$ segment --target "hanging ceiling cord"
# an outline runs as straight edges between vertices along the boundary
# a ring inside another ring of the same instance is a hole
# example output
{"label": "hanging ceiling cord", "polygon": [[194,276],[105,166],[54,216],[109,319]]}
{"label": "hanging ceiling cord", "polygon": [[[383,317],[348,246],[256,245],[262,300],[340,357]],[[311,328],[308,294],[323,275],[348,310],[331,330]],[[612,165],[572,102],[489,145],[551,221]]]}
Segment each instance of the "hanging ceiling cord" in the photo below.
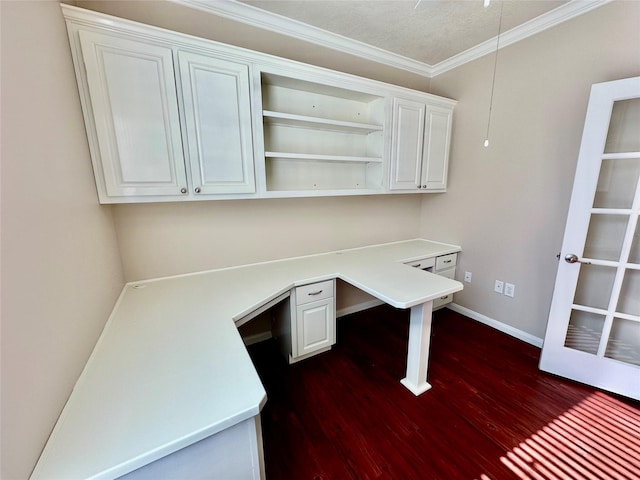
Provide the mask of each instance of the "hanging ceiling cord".
{"label": "hanging ceiling cord", "polygon": [[496,43],[496,48],[495,55],[493,76],[491,89],[490,102],[488,116],[488,120],[486,134],[484,144],[485,147],[488,147],[489,143],[489,134],[491,121],[493,101],[495,85],[498,57],[498,53],[500,41],[501,27],[503,15],[504,0],[503,2],[502,0],[499,19],[498,32]]}

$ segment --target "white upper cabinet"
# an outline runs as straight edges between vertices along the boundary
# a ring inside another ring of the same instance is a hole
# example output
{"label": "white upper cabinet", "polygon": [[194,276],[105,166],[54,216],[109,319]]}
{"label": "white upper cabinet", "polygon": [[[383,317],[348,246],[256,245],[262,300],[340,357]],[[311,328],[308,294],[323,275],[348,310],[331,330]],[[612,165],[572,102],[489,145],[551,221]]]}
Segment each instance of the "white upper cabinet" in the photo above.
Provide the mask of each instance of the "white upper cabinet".
{"label": "white upper cabinet", "polygon": [[393,117],[392,150],[390,170],[390,190],[423,191],[445,191],[446,189],[453,106],[434,105],[420,101],[395,97],[393,105]]}
{"label": "white upper cabinet", "polygon": [[404,193],[445,191],[446,187],[452,112],[455,101],[418,91],[305,64],[117,18],[62,4],[70,41],[100,203],[112,203]]}
{"label": "white upper cabinet", "polygon": [[413,190],[421,187],[421,178],[423,150],[425,107],[425,103],[395,98],[393,108],[393,126],[392,159],[390,174],[391,179],[390,186],[391,190]]}
{"label": "white upper cabinet", "polygon": [[183,195],[186,191],[187,183],[182,148],[182,143],[171,49],[142,42],[133,41],[91,31],[80,31],[79,34],[97,140],[97,151],[93,151],[94,169],[98,182],[101,196],[114,197],[160,195]]}
{"label": "white upper cabinet", "polygon": [[423,152],[423,166],[421,178],[422,188],[428,191],[446,191],[452,121],[452,108],[448,108],[439,106],[427,105],[426,112],[425,130]]}
{"label": "white upper cabinet", "polygon": [[246,193],[255,193],[250,101],[249,94],[249,67],[245,65],[203,55],[179,51],[178,56],[183,98],[186,133],[186,145],[185,152],[189,160],[192,177],[192,194]]}

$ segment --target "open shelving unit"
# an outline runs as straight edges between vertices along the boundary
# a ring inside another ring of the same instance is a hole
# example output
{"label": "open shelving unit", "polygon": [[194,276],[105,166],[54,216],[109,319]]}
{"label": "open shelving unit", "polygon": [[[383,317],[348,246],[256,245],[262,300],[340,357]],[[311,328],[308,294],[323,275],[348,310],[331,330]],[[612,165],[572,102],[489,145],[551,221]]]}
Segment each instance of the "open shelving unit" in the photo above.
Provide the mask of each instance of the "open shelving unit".
{"label": "open shelving unit", "polygon": [[263,72],[261,77],[265,160],[266,189],[273,192],[332,191],[380,191],[383,187],[383,163],[385,147],[385,97]]}

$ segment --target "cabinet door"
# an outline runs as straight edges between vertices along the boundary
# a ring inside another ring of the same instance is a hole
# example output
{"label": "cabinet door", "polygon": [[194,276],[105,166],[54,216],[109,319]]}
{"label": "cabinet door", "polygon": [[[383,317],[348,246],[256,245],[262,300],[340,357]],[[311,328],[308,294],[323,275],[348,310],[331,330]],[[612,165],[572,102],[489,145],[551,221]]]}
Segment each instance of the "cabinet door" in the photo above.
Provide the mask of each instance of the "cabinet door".
{"label": "cabinet door", "polygon": [[178,52],[186,124],[187,150],[192,176],[192,188],[194,194],[248,193],[255,192],[253,149],[249,92],[249,69],[247,65],[231,62],[208,56],[184,52]]}
{"label": "cabinet door", "polygon": [[425,108],[424,103],[398,98],[394,98],[393,110],[392,155],[390,173],[391,177],[390,190],[415,190],[420,188],[423,151]]}
{"label": "cabinet door", "polygon": [[324,348],[329,347],[335,343],[335,322],[334,299],[332,298],[317,301],[298,306],[296,311],[297,341],[297,351],[294,356],[300,356],[309,354]]}
{"label": "cabinet door", "polygon": [[186,172],[184,162],[171,49],[153,44],[134,41],[89,31],[80,31],[79,33],[97,139],[99,158],[95,166],[100,191],[102,180],[108,197],[162,195],[180,195],[186,192]]}
{"label": "cabinet door", "polygon": [[452,118],[452,110],[447,108],[432,106],[426,106],[426,122],[424,140],[424,155],[421,179],[422,188],[429,190],[445,190],[446,188],[450,142],[450,138]]}

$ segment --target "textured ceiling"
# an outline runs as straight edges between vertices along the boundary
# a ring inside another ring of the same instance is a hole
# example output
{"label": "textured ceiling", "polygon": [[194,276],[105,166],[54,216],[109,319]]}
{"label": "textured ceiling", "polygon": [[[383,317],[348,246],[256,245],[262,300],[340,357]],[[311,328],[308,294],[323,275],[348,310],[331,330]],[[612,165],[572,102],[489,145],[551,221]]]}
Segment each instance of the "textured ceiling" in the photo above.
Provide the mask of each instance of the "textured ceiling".
{"label": "textured ceiling", "polygon": [[542,0],[493,0],[486,9],[481,0],[388,0],[240,0],[245,4],[283,16],[430,65],[434,65],[496,36],[498,32],[501,7],[503,11],[501,31],[505,32],[562,5],[568,1]]}

